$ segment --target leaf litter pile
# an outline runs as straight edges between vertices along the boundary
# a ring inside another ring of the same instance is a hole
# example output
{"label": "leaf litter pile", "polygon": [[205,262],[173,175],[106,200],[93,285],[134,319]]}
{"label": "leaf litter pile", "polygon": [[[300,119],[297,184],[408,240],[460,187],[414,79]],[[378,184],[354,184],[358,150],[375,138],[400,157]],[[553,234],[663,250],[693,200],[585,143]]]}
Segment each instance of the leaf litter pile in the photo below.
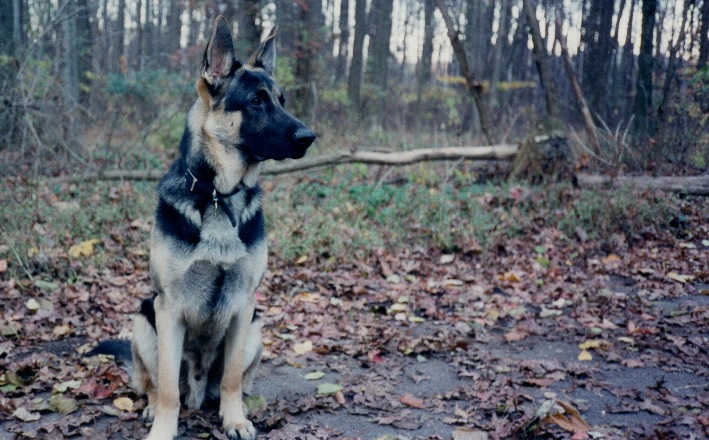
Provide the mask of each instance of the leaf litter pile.
{"label": "leaf litter pile", "polygon": [[[257,293],[259,315],[264,318],[264,359],[253,392],[245,402],[262,439],[307,439],[666,438],[700,438],[709,434],[709,230],[706,199],[676,200],[677,217],[634,233],[599,236],[580,227],[567,235],[555,223],[533,220],[549,214],[530,210],[518,215],[533,219],[522,233],[497,235],[482,247],[473,237],[442,251],[439,245],[398,243],[335,256],[313,251],[294,259],[271,255],[268,273]],[[66,231],[50,231],[50,221],[37,217],[28,228],[46,240],[21,249],[4,231],[0,259],[2,314],[0,318],[0,438],[144,438],[148,428],[137,418],[146,402],[129,387],[129,375],[111,359],[82,359],[81,354],[100,340],[131,337],[130,314],[137,312],[141,299],[151,294],[146,252],[151,213],[127,213],[108,223],[106,236],[73,237]],[[180,420],[181,438],[224,438],[215,408],[183,410]],[[494,211],[503,199],[513,204],[521,195],[518,187],[492,195],[484,191],[478,202]],[[41,196],[48,205],[61,208],[63,202],[45,188]],[[515,214],[498,216],[496,230],[504,230]],[[115,197],[137,197],[125,183]],[[534,190],[524,197],[544,197],[544,190]]]}

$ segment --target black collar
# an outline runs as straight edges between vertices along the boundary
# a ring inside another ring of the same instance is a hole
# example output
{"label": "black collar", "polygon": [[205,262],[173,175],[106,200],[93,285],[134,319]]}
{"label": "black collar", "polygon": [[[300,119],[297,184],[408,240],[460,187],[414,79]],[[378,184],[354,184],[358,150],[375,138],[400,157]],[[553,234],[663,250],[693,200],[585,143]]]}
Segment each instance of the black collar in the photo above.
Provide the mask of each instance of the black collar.
{"label": "black collar", "polygon": [[236,227],[237,222],[234,214],[230,206],[225,200],[237,193],[241,190],[241,184],[238,184],[230,193],[226,194],[219,193],[216,189],[213,184],[204,179],[200,181],[187,167],[187,171],[185,174],[185,182],[188,191],[200,197],[205,198],[214,203],[216,210],[217,204],[225,212],[233,227]]}

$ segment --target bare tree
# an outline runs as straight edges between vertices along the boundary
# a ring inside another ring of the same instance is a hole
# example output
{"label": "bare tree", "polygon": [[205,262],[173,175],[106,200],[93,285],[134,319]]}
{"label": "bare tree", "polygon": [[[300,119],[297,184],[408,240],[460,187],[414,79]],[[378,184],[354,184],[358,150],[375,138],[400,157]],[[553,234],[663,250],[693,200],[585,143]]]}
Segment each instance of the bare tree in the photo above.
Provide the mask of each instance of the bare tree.
{"label": "bare tree", "polygon": [[701,10],[701,22],[699,31],[700,33],[699,44],[700,44],[698,65],[699,67],[707,65],[709,62],[709,0],[703,0]]}
{"label": "bare tree", "polygon": [[355,0],[355,22],[352,58],[350,66],[348,82],[348,96],[351,103],[359,110],[361,101],[361,88],[363,71],[364,47],[364,42],[367,31],[366,4],[366,0]]}
{"label": "bare tree", "polygon": [[539,28],[539,23],[536,17],[536,9],[532,4],[532,0],[523,0],[523,5],[527,22],[533,42],[534,61],[538,71],[541,85],[545,93],[546,110],[549,117],[554,118],[559,117],[558,100],[557,90],[547,62],[547,54],[544,41]]}
{"label": "bare tree", "polygon": [[642,0],[642,21],[640,53],[638,57],[638,74],[636,84],[635,107],[635,124],[636,132],[640,137],[654,134],[654,122],[652,116],[652,100],[653,86],[652,82],[653,66],[653,32],[655,28],[655,16],[657,12],[658,0]]}

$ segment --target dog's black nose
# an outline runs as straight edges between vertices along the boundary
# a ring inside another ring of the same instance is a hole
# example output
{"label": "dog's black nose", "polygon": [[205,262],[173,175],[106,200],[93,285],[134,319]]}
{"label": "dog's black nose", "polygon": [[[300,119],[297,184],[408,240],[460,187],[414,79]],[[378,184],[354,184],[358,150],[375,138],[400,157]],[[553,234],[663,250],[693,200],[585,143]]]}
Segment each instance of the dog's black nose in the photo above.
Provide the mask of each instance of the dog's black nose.
{"label": "dog's black nose", "polygon": [[294,135],[294,139],[297,144],[302,147],[305,148],[309,147],[314,141],[317,138],[314,132],[307,128],[299,128]]}

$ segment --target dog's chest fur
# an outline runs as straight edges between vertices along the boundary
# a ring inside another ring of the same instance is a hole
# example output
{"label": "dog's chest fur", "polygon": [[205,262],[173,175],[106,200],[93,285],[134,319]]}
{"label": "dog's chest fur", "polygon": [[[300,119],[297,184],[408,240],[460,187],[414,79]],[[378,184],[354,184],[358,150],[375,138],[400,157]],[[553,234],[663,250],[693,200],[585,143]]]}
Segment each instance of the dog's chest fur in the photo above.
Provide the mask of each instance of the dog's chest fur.
{"label": "dog's chest fur", "polygon": [[221,207],[195,199],[184,190],[184,181],[177,171],[166,177],[160,188],[160,199],[152,246],[151,269],[157,292],[169,296],[165,299],[179,310],[188,328],[188,338],[198,340],[209,339],[218,343],[233,316],[251,297],[266,268],[266,244],[261,206],[260,191],[258,187],[246,188],[226,200],[238,221],[234,228]]}

